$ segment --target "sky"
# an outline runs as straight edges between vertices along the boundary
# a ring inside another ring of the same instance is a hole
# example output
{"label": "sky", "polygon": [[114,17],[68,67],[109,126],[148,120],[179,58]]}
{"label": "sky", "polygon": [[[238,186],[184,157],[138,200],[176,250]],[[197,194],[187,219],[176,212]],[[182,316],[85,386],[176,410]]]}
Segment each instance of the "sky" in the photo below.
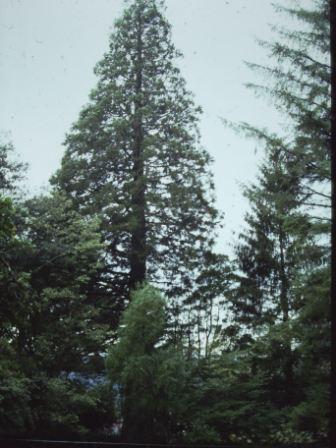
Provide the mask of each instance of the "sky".
{"label": "sky", "polygon": [[[21,160],[30,163],[26,184],[28,194],[36,194],[47,187],[49,177],[58,169],[64,150],[62,144],[71,124],[76,121],[80,110],[87,103],[90,90],[95,86],[97,80],[92,69],[108,48],[108,38],[113,28],[114,20],[120,16],[124,4],[123,0],[0,0],[0,96],[2,106],[0,110],[0,138],[2,142],[11,141]],[[286,19],[275,12],[270,0],[166,0],[166,15],[172,26],[172,38],[175,45],[185,56],[179,64],[188,86],[195,96],[195,101],[204,111],[200,127],[203,145],[214,159],[213,169],[217,194],[217,206],[225,214],[224,225],[218,236],[217,248],[230,254],[239,232],[243,229],[243,221],[248,205],[241,192],[240,184],[254,181],[263,151],[255,142],[245,139],[223,125],[221,118],[236,122],[242,121],[277,131],[281,128],[281,118],[267,101],[256,97],[244,86],[248,82],[265,82],[245,65],[244,61],[267,64],[269,60],[265,50],[258,45],[256,39],[274,40],[270,24],[284,25]]]}

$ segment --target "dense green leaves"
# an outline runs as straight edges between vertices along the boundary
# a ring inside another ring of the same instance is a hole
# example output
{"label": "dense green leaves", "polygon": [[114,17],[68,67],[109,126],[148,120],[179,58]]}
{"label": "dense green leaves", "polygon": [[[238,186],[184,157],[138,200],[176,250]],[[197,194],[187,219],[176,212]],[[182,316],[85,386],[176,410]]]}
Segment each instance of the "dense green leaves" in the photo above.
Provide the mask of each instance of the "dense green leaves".
{"label": "dense green leaves", "polygon": [[94,71],[99,78],[97,86],[91,93],[89,104],[84,108],[65,141],[66,149],[61,168],[52,181],[70,196],[81,214],[99,213],[102,218],[101,230],[107,245],[104,277],[111,295],[111,304],[123,301],[128,297],[128,289],[138,281],[157,281],[172,296],[178,297],[192,289],[192,273],[198,269],[204,253],[212,245],[214,228],[219,215],[214,207],[213,182],[209,169],[210,155],[200,146],[198,126],[200,109],[196,107],[176,64],[179,54],[171,41],[171,28],[163,14],[163,7],[157,2],[136,0],[130,4],[117,22],[110,39],[109,50]]}
{"label": "dense green leaves", "polygon": [[121,413],[124,423],[123,427],[124,435],[127,440],[150,441],[160,440],[170,442],[175,436],[178,414],[187,376],[187,367],[182,350],[170,345],[165,341],[166,317],[165,302],[159,291],[148,284],[133,293],[131,302],[123,315],[119,329],[119,339],[110,350],[107,362],[107,368],[111,379],[117,389],[122,402]]}
{"label": "dense green leaves", "polygon": [[310,11],[300,2],[290,7],[278,6],[279,12],[298,20],[302,29],[277,29],[278,41],[262,43],[276,64],[265,68],[251,63],[251,68],[267,76],[265,84],[249,86],[269,96],[285,115],[287,134],[279,136],[245,123],[236,126],[266,150],[255,181],[242,190],[250,205],[243,232],[238,237],[234,259],[213,252],[214,234],[219,218],[214,202],[210,155],[200,146],[198,126],[200,109],[196,107],[176,64],[179,54],[171,41],[171,28],[165,17],[163,0],[133,0],[128,3],[111,36],[108,51],[94,69],[99,81],[65,141],[66,151],[60,168],[51,181],[55,188],[47,195],[23,199],[19,189],[25,166],[12,160],[12,145],[0,146],[0,433],[36,436],[87,438],[116,437],[127,442],[208,443],[273,443],[326,441],[328,424],[329,339],[330,229],[330,190],[328,24],[328,1],[317,0]]}
{"label": "dense green leaves", "polygon": [[101,353],[109,331],[98,322],[94,300],[88,294],[90,280],[99,267],[102,253],[102,246],[97,232],[98,222],[94,219],[83,219],[73,208],[71,202],[58,193],[52,196],[35,198],[14,207],[8,199],[2,199],[2,224],[1,245],[4,250],[1,254],[1,345],[2,349],[1,370],[1,431],[55,435],[59,432],[74,434],[84,430],[80,415],[97,406],[97,399],[86,392],[85,384],[91,377],[95,382],[103,367]]}
{"label": "dense green leaves", "polygon": [[12,144],[8,144],[0,143],[0,191],[2,195],[13,195],[17,190],[18,183],[23,179],[26,165],[13,159],[14,149]]}
{"label": "dense green leaves", "polygon": [[[251,68],[265,75],[266,86],[251,85],[257,92],[267,93],[284,115],[289,133],[281,137],[243,123],[238,128],[264,145],[266,154],[256,183],[244,189],[251,206],[251,210],[245,218],[246,228],[237,246],[237,282],[231,293],[231,308],[234,315],[236,348],[260,353],[256,359],[252,355],[251,364],[267,379],[263,387],[268,387],[271,406],[278,418],[280,428],[276,436],[279,441],[307,441],[323,439],[327,436],[328,416],[327,412],[329,363],[329,294],[330,272],[329,266],[330,200],[329,96],[330,82],[328,59],[328,14],[329,2],[316,1],[314,10],[302,9],[299,4],[290,8],[279,7],[279,11],[302,22],[304,26],[302,33],[279,29],[279,40],[274,43],[262,43],[276,63],[275,67],[261,67],[250,63]],[[272,431],[268,424],[269,438]]]}

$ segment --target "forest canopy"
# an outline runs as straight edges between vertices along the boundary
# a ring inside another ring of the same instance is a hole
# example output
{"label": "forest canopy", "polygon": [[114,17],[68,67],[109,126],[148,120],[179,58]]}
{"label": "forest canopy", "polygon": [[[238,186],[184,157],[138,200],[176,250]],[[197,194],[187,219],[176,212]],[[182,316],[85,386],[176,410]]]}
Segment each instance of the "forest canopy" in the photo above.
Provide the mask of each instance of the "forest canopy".
{"label": "forest canopy", "polygon": [[96,85],[64,140],[65,151],[59,168],[50,179],[50,192],[26,198],[22,191],[26,166],[15,159],[11,142],[0,143],[0,436],[40,437],[141,442],[207,444],[315,443],[328,441],[329,417],[330,335],[330,227],[331,223],[329,1],[316,0],[310,10],[302,0],[287,8],[279,2],[278,11],[297,21],[298,30],[274,28],[274,42],[260,42],[271,61],[268,67],[249,62],[249,68],[260,76],[260,84],[250,83],[248,87],[271,102],[288,123],[282,135],[244,123],[223,122],[256,143],[264,155],[255,181],[242,187],[249,205],[242,232],[236,237],[233,256],[215,249],[219,228],[225,220],[216,206],[212,156],[200,143],[201,106],[196,104],[179,67],[180,52],[175,47],[163,0],[129,0],[114,26],[106,53],[95,67]]}

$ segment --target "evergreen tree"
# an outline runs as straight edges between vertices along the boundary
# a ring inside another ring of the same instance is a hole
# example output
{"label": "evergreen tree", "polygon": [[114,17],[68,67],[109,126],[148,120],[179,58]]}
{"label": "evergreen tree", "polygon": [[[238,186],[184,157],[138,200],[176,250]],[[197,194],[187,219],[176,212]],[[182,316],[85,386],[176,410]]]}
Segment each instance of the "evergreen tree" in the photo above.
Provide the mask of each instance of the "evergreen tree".
{"label": "evergreen tree", "polygon": [[189,358],[196,357],[200,360],[205,359],[209,359],[222,348],[223,340],[223,321],[225,321],[228,302],[226,298],[234,278],[234,273],[232,265],[227,256],[218,253],[208,252],[205,255],[199,275],[195,278],[192,292],[186,301],[187,308],[185,314],[184,333],[187,337],[187,351],[189,354]]}
{"label": "evergreen tree", "polygon": [[[330,103],[329,99],[330,81],[328,61],[329,41],[328,1],[318,0],[311,11],[297,5],[289,8],[279,7],[280,11],[300,20],[304,26],[302,32],[283,30],[278,30],[281,39],[274,43],[263,43],[277,63],[275,67],[262,67],[255,64],[249,65],[267,76],[266,86],[250,85],[260,93],[265,93],[271,97],[287,119],[290,134],[281,138],[243,123],[240,128],[250,136],[254,136],[266,145],[267,159],[260,169],[259,184],[244,191],[251,203],[252,211],[247,217],[248,230],[242,237],[237,252],[240,271],[238,286],[233,295],[233,302],[238,322],[243,323],[249,331],[245,332],[245,342],[258,339],[250,348],[264,346],[264,353],[251,360],[255,372],[265,373],[273,396],[273,403],[280,409],[290,406],[282,418],[282,428],[278,436],[280,441],[301,441],[300,437],[317,439],[326,437],[327,412],[321,414],[319,410],[322,404],[327,408],[328,349],[328,289],[329,261],[330,203],[330,138],[329,123]],[[236,336],[238,328],[230,328]],[[308,369],[313,369],[308,378],[306,374]]]}
{"label": "evergreen tree", "polygon": [[[299,180],[293,177],[286,167],[286,154],[278,148],[268,148],[268,158],[260,170],[259,184],[246,188],[245,193],[250,201],[252,210],[245,219],[248,225],[246,232],[240,235],[241,241],[237,248],[238,268],[240,272],[238,288],[234,291],[233,309],[235,313],[235,319],[247,329],[243,333],[245,339],[253,339],[256,334],[265,334],[270,327],[281,322],[286,325],[292,319],[300,305],[296,299],[294,280],[299,272],[305,269],[312,261],[313,252],[317,261],[321,254],[314,245],[314,241],[309,233],[310,227],[306,217],[299,210],[298,198]],[[286,342],[282,340],[283,383],[286,394],[282,399],[284,404],[295,397],[291,343],[290,339]]]}
{"label": "evergreen tree", "polygon": [[[249,87],[255,89],[258,94],[264,94],[271,97],[275,105],[284,115],[291,134],[290,141],[287,151],[290,159],[289,166],[301,180],[301,196],[302,204],[317,213],[312,213],[320,224],[321,216],[324,208],[330,208],[330,75],[329,10],[329,0],[313,0],[310,9],[290,1],[290,7],[277,6],[278,12],[287,15],[289,19],[294,20],[296,26],[301,25],[300,31],[294,30],[289,27],[285,29],[274,27],[278,34],[279,39],[274,42],[261,42],[276,65],[267,67],[254,64],[248,64],[252,69],[257,71],[266,78],[264,85],[248,84]],[[324,219],[329,217],[324,213]],[[329,232],[328,226],[324,231]]]}
{"label": "evergreen tree", "polygon": [[84,215],[99,213],[102,217],[102,236],[107,245],[105,265],[99,283],[105,282],[107,294],[113,298],[109,303],[112,318],[114,311],[122,308],[131,288],[145,280],[154,281],[161,285],[170,296],[182,295],[191,289],[191,273],[201,266],[204,252],[211,247],[218,214],[214,207],[213,182],[209,169],[210,157],[200,145],[198,126],[200,108],[196,107],[175,62],[180,55],[171,42],[171,28],[163,14],[164,6],[161,0],[133,0],[116,23],[110,39],[109,50],[94,70],[99,80],[96,88],[91,92],[89,104],[84,108],[65,141],[66,149],[62,164],[53,181],[72,198],[78,210]]}
{"label": "evergreen tree", "polygon": [[128,308],[124,311],[119,329],[119,340],[111,347],[107,360],[107,369],[112,382],[119,391],[121,403],[121,417],[123,421],[123,439],[132,442],[172,442],[182,434],[178,424],[180,412],[185,410],[181,405],[188,380],[189,369],[186,363],[182,351],[170,346],[165,339],[165,332],[167,324],[166,305],[164,300],[159,291],[149,285],[144,285],[133,292],[131,302]]}

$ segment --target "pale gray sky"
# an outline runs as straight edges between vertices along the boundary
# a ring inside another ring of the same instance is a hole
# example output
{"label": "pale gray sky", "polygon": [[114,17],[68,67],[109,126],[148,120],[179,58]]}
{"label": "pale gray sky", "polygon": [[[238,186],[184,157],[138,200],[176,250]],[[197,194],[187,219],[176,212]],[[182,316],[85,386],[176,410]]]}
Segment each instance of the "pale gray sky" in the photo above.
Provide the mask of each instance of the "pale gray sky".
{"label": "pale gray sky", "polygon": [[[0,0],[0,94],[2,106],[0,112],[0,132],[3,140],[11,140],[22,159],[30,164],[28,186],[34,194],[47,184],[50,176],[58,167],[64,150],[62,144],[65,134],[76,119],[81,108],[87,102],[89,92],[97,82],[92,69],[108,47],[108,37],[113,27],[114,20],[121,14],[124,0]],[[267,62],[266,52],[257,45],[255,37],[269,40],[274,37],[268,26],[284,20],[275,13],[271,5],[271,0],[166,0],[168,18],[173,27],[173,42],[185,54],[181,67],[190,90],[194,91],[196,103],[203,107],[204,113],[201,125],[202,143],[214,158],[214,169],[217,192],[218,206],[225,214],[225,226],[220,235],[218,247],[230,253],[228,246],[233,241],[232,232],[239,231],[247,205],[242,197],[238,182],[247,182],[254,179],[261,151],[255,154],[256,143],[243,139],[224,127],[219,118],[224,117],[232,121],[245,121],[275,130],[279,129],[279,118],[272,106],[257,98],[243,86],[245,82],[260,81],[244,64],[244,60],[261,63]]]}

